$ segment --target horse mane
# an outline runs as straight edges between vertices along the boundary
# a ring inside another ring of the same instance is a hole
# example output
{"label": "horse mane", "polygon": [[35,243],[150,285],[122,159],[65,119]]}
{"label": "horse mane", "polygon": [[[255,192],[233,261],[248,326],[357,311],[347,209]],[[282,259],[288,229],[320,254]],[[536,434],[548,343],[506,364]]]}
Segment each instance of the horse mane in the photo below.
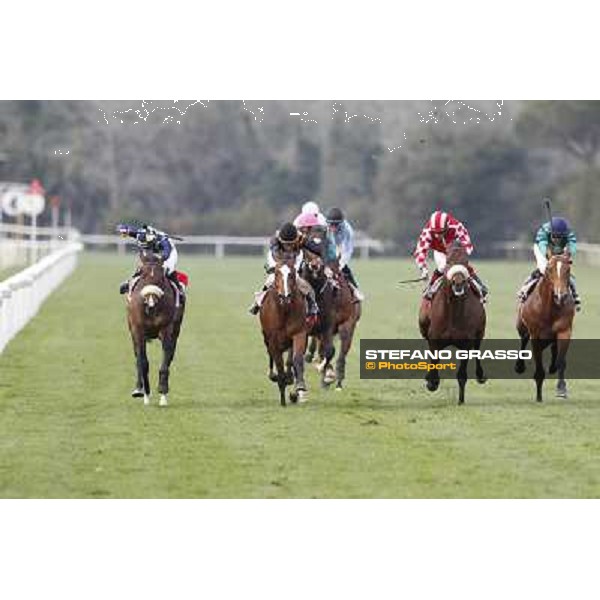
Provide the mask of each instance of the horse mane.
{"label": "horse mane", "polygon": [[461,265],[468,266],[468,255],[464,247],[458,245],[454,245],[448,254],[447,261],[448,265]]}

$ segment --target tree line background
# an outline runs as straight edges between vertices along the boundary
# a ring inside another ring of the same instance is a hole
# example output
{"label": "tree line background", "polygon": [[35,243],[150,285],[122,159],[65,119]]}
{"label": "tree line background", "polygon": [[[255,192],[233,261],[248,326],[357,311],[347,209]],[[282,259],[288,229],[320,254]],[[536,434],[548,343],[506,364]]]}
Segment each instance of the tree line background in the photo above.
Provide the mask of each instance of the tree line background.
{"label": "tree line background", "polygon": [[581,240],[600,242],[600,101],[248,101],[120,101],[1,101],[0,106],[0,180],[26,182],[38,177],[50,195],[59,195],[63,206],[71,206],[74,225],[85,232],[112,232],[117,221],[149,222],[172,233],[267,235],[296,214],[304,201],[315,200],[323,209],[340,205],[356,228],[372,236],[393,242],[394,253],[410,253],[423,223],[434,208],[447,208],[468,225],[481,256],[492,254],[494,241],[531,238],[543,216],[541,198],[547,194],[555,200],[555,211],[569,217]]}

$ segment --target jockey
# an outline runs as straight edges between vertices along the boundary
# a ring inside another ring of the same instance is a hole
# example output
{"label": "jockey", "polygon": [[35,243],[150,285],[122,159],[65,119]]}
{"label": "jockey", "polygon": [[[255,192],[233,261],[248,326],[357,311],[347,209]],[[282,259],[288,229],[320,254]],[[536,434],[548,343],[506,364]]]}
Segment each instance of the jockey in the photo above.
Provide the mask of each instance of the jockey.
{"label": "jockey", "polygon": [[[469,256],[474,248],[467,229],[461,222],[448,213],[438,210],[433,213],[420,234],[414,254],[417,266],[420,270],[423,280],[429,276],[426,262],[428,251],[432,250],[436,268],[423,294],[424,298],[431,299],[435,290],[434,285],[443,273],[446,263],[446,255],[456,241],[460,244]],[[489,289],[481,280],[471,265],[468,265],[469,273],[481,292],[481,296],[484,303]]]}
{"label": "jockey", "polygon": [[[539,279],[544,274],[548,261],[546,256],[560,254],[566,250],[572,258],[576,253],[577,247],[576,235],[572,230],[567,220],[561,217],[553,217],[552,220],[541,225],[536,234],[533,249],[536,261],[537,267],[531,274],[524,283],[518,294],[518,298],[522,302],[526,299]],[[581,310],[581,301],[576,288],[574,276],[570,276],[570,287],[577,312]]]}
{"label": "jockey", "polygon": [[354,242],[354,231],[351,225],[345,218],[341,209],[335,207],[329,210],[326,217],[328,228],[328,240],[325,259],[328,264],[338,260],[340,269],[345,276],[351,288],[356,301],[362,301],[365,299],[364,295],[360,290],[357,282],[350,268],[349,263],[353,252]]}
{"label": "jockey", "polygon": [[293,223],[296,227],[300,227],[299,220],[305,215],[313,215],[318,221],[317,225],[319,225],[326,229],[327,223],[325,216],[321,212],[318,205],[314,202],[310,201],[303,204],[300,214],[295,218]]}
{"label": "jockey", "polygon": [[[178,255],[175,245],[170,237],[165,233],[145,224],[140,227],[124,224],[118,224],[117,231],[124,237],[130,237],[136,240],[139,248],[150,250],[162,258],[166,276],[177,285],[182,295],[183,300],[185,297],[185,284],[177,278],[176,266]],[[120,294],[126,294],[130,288],[131,281],[140,274],[139,267],[132,276],[131,279],[124,282],[120,285]]]}
{"label": "jockey", "polygon": [[304,235],[290,222],[285,222],[270,240],[266,269],[268,276],[261,292],[255,293],[255,301],[248,311],[255,316],[259,311],[266,292],[274,283],[275,278],[274,271],[277,262],[290,255],[294,258],[297,284],[300,291],[307,300],[308,308],[308,320],[314,324],[319,312],[315,297],[315,292],[308,282],[298,275],[302,259],[301,252],[304,248],[320,256],[322,255],[322,246],[312,242]]}

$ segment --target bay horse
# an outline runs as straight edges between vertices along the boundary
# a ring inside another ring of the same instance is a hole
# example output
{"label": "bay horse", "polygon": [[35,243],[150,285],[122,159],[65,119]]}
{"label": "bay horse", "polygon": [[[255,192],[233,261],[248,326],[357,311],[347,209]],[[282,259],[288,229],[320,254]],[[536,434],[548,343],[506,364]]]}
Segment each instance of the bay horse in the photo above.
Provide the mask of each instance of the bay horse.
{"label": "bay horse", "polygon": [[168,402],[170,365],[174,357],[184,313],[184,304],[178,297],[164,271],[162,258],[147,250],[141,250],[140,255],[141,265],[139,271],[139,277],[127,297],[127,319],[136,359],[137,379],[136,387],[132,393],[133,397],[144,397],[144,406],[150,403],[149,365],[146,349],[147,341],[159,338],[162,345],[163,357],[159,372],[159,381],[158,390],[161,395],[159,405],[167,406]]}
{"label": "bay horse", "polygon": [[[422,337],[426,339],[430,350],[434,351],[453,346],[461,350],[479,350],[483,338],[485,334],[486,314],[480,298],[471,285],[468,264],[468,255],[462,246],[454,246],[448,255],[446,267],[439,286],[430,301],[423,298],[419,312],[419,327]],[[461,359],[457,375],[459,390],[458,404],[464,404],[468,359]],[[425,378],[428,391],[434,391],[438,389],[440,382],[439,372],[435,369],[428,372]],[[486,380],[480,360],[476,357],[476,381],[482,385]]]}
{"label": "bay horse", "polygon": [[[545,376],[543,361],[543,352],[546,347],[551,346],[551,363],[549,367],[549,373],[559,372],[555,395],[562,398],[567,398],[567,385],[564,378],[566,367],[566,357],[570,342],[575,311],[574,301],[569,288],[571,258],[567,252],[550,257],[544,273],[527,299],[518,306],[517,328],[521,341],[521,350],[525,349],[530,339],[535,363],[534,378],[536,382],[536,400],[542,403],[542,389]],[[523,359],[518,359],[515,365],[515,371],[520,374],[525,371],[525,363]]]}
{"label": "bay horse", "polygon": [[[352,291],[347,281],[336,263],[329,266],[333,273],[332,279],[326,276],[324,262],[320,256],[305,250],[302,275],[313,287],[319,309],[319,320],[311,331],[312,338],[308,355],[309,363],[313,359],[317,344],[319,348],[319,355],[322,361],[319,367],[321,374],[321,387],[327,387],[336,380],[336,391],[341,391],[345,377],[346,359],[347,355],[350,350],[356,326],[361,316],[361,307],[360,302],[356,302]],[[339,334],[340,342],[340,348],[334,374],[331,362],[335,354],[334,336]]]}
{"label": "bay horse", "polygon": [[[275,263],[274,283],[266,292],[260,308],[259,316],[265,345],[269,356],[269,378],[278,384],[281,406],[286,406],[285,390],[287,385],[294,383],[294,389],[290,394],[290,402],[306,402],[308,393],[304,377],[304,357],[308,327],[306,322],[307,314],[306,301],[297,284],[294,256]],[[289,359],[287,373],[284,364],[283,355],[288,349],[291,353],[291,366]],[[272,372],[274,363],[278,373]]]}

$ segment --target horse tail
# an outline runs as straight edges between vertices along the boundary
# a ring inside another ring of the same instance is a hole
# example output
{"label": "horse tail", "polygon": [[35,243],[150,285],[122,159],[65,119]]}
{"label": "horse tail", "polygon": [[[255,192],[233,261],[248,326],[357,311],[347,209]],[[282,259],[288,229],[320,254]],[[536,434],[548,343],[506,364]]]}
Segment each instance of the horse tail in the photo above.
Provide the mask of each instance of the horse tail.
{"label": "horse tail", "polygon": [[141,289],[140,293],[145,303],[149,308],[153,308],[164,295],[164,291],[159,287],[155,285],[146,285]]}

